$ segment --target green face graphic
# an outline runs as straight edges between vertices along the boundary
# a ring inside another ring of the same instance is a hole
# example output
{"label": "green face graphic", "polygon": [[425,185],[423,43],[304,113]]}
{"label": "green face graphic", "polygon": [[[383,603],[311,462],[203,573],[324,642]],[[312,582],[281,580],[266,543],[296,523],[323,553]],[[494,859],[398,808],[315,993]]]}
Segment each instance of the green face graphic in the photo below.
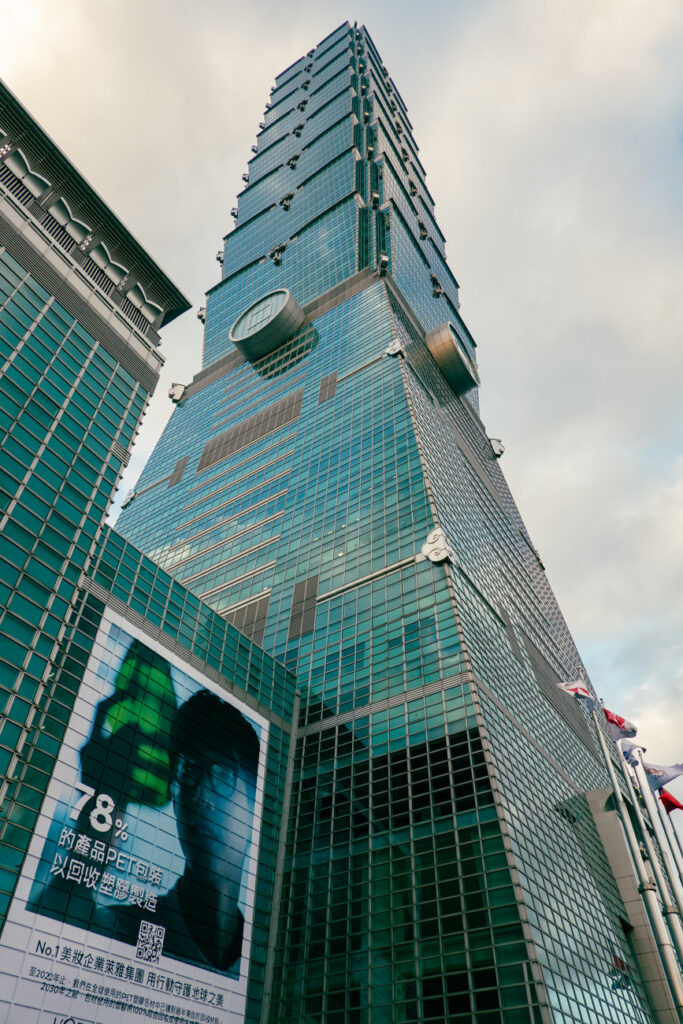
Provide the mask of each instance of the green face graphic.
{"label": "green face graphic", "polygon": [[166,660],[138,641],[133,641],[127,652],[116,677],[114,694],[100,705],[91,736],[81,753],[84,781],[98,789],[118,792],[121,806],[132,802],[151,806],[162,806],[170,800],[171,765],[170,760],[170,736],[177,705],[169,664]]}

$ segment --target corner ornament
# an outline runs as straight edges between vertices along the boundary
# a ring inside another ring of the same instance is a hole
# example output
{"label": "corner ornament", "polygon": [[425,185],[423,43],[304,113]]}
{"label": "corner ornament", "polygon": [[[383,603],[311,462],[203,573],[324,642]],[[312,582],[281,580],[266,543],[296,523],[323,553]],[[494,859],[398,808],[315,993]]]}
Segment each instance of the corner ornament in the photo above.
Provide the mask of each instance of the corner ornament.
{"label": "corner ornament", "polygon": [[447,561],[454,562],[455,558],[444,532],[441,527],[436,527],[429,532],[421,550],[421,554],[435,564],[440,564]]}

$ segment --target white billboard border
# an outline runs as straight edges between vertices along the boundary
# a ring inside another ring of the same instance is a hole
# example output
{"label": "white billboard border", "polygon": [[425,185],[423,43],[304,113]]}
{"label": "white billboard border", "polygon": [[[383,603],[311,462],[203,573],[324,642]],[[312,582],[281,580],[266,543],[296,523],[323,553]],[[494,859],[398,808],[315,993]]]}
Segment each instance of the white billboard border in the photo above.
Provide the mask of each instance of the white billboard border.
{"label": "white billboard border", "polygon": [[[22,1022],[30,1023],[25,1011],[34,1011],[37,1023],[45,1013],[51,1021],[55,1015],[89,1024],[87,1004],[85,1015],[70,996],[64,996],[47,1011],[44,998],[27,1003],[18,998],[22,989],[37,984],[28,976],[29,960],[41,955],[36,953],[38,939],[54,944],[59,948],[66,944],[85,947],[94,954],[136,963],[129,944],[73,924],[66,923],[26,909],[41,854],[64,788],[73,782],[60,776],[63,750],[79,735],[77,721],[84,688],[100,689],[96,668],[101,662],[101,651],[107,647],[112,627],[117,627],[133,639],[140,641],[202,687],[220,697],[257,725],[260,731],[259,761],[248,866],[243,872],[243,886],[252,897],[244,906],[244,922],[239,979],[228,978],[224,973],[162,955],[160,961],[153,965],[158,972],[194,986],[203,985],[226,996],[223,1007],[206,1004],[175,994],[149,993],[185,1003],[188,1008],[216,1014],[219,1020],[236,1024],[244,1019],[251,950],[258,864],[263,818],[265,779],[270,722],[231,690],[226,689],[157,638],[106,604],[53,769],[0,940],[2,992],[0,1003],[23,1012]],[[112,982],[122,989],[139,989],[138,983],[98,974],[76,965],[56,962],[54,967],[68,972],[80,980]],[[93,1005],[96,1015],[91,1024],[117,1024],[121,1019],[120,1010]],[[32,940],[22,947],[8,941],[8,937],[25,932]],[[22,970],[10,969],[16,953],[22,960]],[[14,991],[10,999],[4,998],[10,988]],[[7,985],[11,977],[16,984]],[[141,987],[139,994],[149,991]]]}

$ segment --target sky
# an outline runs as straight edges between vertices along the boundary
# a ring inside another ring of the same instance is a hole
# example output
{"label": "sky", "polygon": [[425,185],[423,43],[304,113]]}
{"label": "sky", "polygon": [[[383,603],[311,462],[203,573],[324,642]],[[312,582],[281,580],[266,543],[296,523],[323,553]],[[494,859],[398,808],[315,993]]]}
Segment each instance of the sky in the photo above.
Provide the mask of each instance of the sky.
{"label": "sky", "polygon": [[[197,0],[0,0],[0,75],[195,306],[161,334],[166,365],[121,491],[131,488],[171,411],[169,384],[188,381],[201,365],[202,329],[194,314],[221,271],[214,257],[232,224],[230,214],[275,76],[347,18],[365,24],[407,105],[452,269],[460,284],[461,312],[478,343],[482,415],[490,435],[502,438],[506,448],[501,464],[594,684],[607,706],[634,721],[654,763],[683,762],[683,4],[675,0],[434,0],[427,6],[399,0],[368,0],[356,10],[338,2]],[[683,781],[670,787],[683,800]]]}

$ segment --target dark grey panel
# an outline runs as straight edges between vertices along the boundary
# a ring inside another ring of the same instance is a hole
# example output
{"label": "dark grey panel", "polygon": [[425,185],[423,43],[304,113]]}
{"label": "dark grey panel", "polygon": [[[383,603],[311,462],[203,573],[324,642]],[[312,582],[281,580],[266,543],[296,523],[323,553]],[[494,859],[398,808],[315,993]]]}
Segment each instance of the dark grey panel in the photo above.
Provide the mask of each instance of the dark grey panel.
{"label": "dark grey panel", "polygon": [[337,382],[337,373],[336,371],[321,380],[318,398],[318,404],[325,402],[336,394]]}
{"label": "dark grey panel", "polygon": [[516,658],[523,663],[523,658],[512,623],[507,612],[502,605],[499,605],[498,609],[500,616],[504,622],[510,646]]}
{"label": "dark grey panel", "polygon": [[181,481],[188,463],[190,457],[186,456],[178,460],[173,471],[168,480],[168,487],[175,485]]}
{"label": "dark grey panel", "polygon": [[303,390],[300,390],[271,405],[260,412],[237,424],[206,443],[197,470],[198,474],[258,440],[271,434],[299,417],[303,398]]}
{"label": "dark grey panel", "polygon": [[263,641],[270,598],[270,594],[268,593],[232,611],[226,612],[222,617],[230,623],[246,637],[258,645],[262,645]]}
{"label": "dark grey panel", "polygon": [[318,587],[318,574],[295,584],[288,634],[288,641],[295,639],[311,632],[314,628]]}

